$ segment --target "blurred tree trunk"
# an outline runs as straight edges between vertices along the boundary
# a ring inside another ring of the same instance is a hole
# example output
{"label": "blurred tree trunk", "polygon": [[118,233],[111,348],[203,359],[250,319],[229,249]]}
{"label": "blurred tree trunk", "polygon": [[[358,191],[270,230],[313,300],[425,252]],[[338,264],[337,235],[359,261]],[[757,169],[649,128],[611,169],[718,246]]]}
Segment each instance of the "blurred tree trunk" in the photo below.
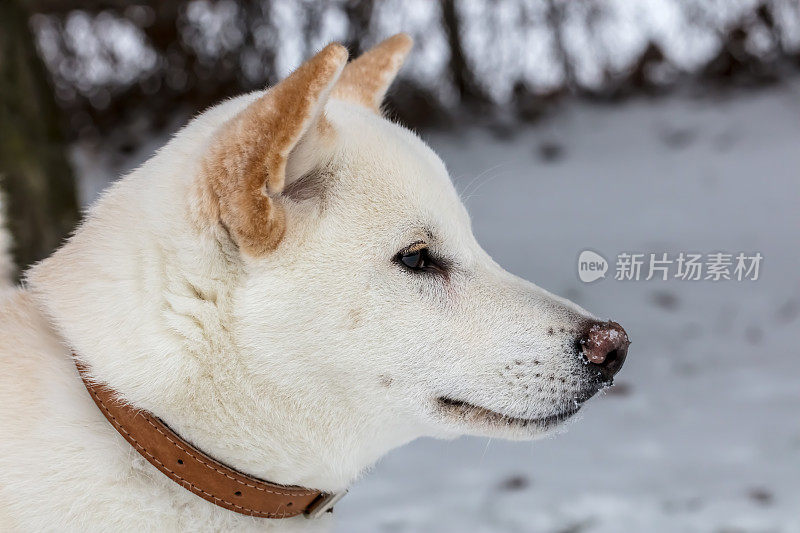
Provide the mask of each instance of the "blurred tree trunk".
{"label": "blurred tree trunk", "polygon": [[462,42],[462,35],[461,22],[455,0],[443,0],[441,10],[442,21],[447,37],[450,54],[449,68],[452,80],[459,95],[461,102],[465,104],[482,104],[487,102],[488,98],[478,82],[468,62]]}
{"label": "blurred tree trunk", "polygon": [[365,51],[364,43],[364,39],[369,36],[372,17],[374,9],[374,0],[352,0],[345,5],[344,11],[348,21],[348,35],[345,44],[350,51],[352,57],[356,57]]}
{"label": "blurred tree trunk", "polygon": [[558,61],[562,67],[564,79],[564,84],[568,90],[576,92],[578,88],[578,83],[573,64],[573,60],[568,52],[564,35],[564,26],[566,22],[566,13],[565,15],[566,3],[555,0],[547,0],[547,21],[553,37],[556,55]]}
{"label": "blurred tree trunk", "polygon": [[1,186],[7,193],[9,226],[15,241],[14,258],[20,269],[49,255],[74,227],[79,218],[74,179],[66,153],[66,145],[61,129],[60,114],[42,62],[38,55],[33,36],[28,24],[28,14],[18,0],[1,0],[0,5],[0,172]]}

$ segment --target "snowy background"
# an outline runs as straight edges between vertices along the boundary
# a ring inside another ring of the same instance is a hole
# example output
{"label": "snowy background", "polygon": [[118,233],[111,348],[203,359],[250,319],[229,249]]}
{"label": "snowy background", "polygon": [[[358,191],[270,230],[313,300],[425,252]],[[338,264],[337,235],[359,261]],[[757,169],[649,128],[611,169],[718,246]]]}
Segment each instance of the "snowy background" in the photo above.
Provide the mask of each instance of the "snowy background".
{"label": "snowy background", "polygon": [[[675,96],[657,99],[635,99],[619,106],[573,103],[548,120],[502,136],[487,128],[423,135],[443,157],[472,214],[476,236],[493,257],[510,270],[576,302],[602,317],[613,317],[625,326],[633,342],[616,387],[589,403],[564,435],[531,444],[469,438],[452,441],[419,440],[386,456],[337,507],[337,532],[554,532],[800,532],[800,370],[797,347],[800,312],[800,79],[777,87],[713,97]],[[758,281],[615,281],[612,265],[606,279],[585,285],[577,277],[577,255],[589,247],[611,260],[621,251],[660,252],[761,252],[764,258]],[[165,139],[155,139],[120,166],[77,152],[87,202],[108,177],[142,160]]]}

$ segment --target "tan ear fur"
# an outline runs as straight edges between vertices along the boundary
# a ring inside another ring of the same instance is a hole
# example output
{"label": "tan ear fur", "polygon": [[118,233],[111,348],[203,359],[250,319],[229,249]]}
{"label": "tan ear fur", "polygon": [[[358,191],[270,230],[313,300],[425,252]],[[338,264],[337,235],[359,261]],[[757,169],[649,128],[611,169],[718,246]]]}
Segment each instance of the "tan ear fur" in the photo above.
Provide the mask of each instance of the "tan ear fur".
{"label": "tan ear fur", "polygon": [[283,192],[287,159],[291,151],[312,125],[327,130],[323,115],[324,105],[347,60],[347,49],[335,43],[329,45],[223,126],[217,134],[204,161],[203,169],[204,179],[218,203],[216,214],[242,250],[255,256],[274,250],[285,233],[285,214],[282,206],[270,197]]}
{"label": "tan ear fur", "polygon": [[396,76],[413,44],[411,37],[403,33],[399,33],[383,41],[348,64],[345,68],[339,81],[334,88],[333,97],[358,103],[378,112],[384,97],[389,87]]}

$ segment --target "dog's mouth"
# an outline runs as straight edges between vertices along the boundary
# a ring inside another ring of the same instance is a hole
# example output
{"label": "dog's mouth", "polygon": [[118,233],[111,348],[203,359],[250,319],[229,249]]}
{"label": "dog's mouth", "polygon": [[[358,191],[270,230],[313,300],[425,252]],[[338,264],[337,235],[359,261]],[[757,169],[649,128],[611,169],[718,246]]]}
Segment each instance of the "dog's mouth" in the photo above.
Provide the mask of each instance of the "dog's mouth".
{"label": "dog's mouth", "polygon": [[524,418],[511,416],[463,401],[445,397],[440,397],[436,400],[441,414],[449,418],[455,418],[462,422],[470,424],[481,424],[499,427],[515,427],[522,428],[531,427],[541,430],[546,430],[557,426],[577,413],[583,405],[583,401],[576,401],[565,409],[555,414],[534,418]]}

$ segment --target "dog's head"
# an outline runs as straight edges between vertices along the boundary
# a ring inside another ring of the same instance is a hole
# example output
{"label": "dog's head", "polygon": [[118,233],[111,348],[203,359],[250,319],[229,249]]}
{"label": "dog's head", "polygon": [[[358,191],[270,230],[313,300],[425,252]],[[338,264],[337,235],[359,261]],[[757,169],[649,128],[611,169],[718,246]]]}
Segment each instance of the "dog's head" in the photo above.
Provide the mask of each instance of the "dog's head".
{"label": "dog's head", "polygon": [[[151,410],[222,458],[260,474],[262,457],[251,458],[260,447],[277,448],[275,431],[292,435],[292,450],[328,449],[346,471],[341,455],[359,454],[352,464],[371,461],[389,448],[421,435],[451,436],[465,433],[513,438],[535,438],[575,413],[586,400],[609,382],[624,360],[628,338],[617,324],[600,322],[580,308],[502,270],[476,242],[465,210],[440,159],[414,134],[380,115],[381,100],[410,47],[410,39],[399,34],[349,64],[344,48],[331,44],[273,89],[226,102],[197,118],[156,157],[109,192],[69,244],[31,274],[32,284],[64,333],[100,379],[107,381],[133,402]],[[278,475],[276,479],[303,483],[306,478]]]}

